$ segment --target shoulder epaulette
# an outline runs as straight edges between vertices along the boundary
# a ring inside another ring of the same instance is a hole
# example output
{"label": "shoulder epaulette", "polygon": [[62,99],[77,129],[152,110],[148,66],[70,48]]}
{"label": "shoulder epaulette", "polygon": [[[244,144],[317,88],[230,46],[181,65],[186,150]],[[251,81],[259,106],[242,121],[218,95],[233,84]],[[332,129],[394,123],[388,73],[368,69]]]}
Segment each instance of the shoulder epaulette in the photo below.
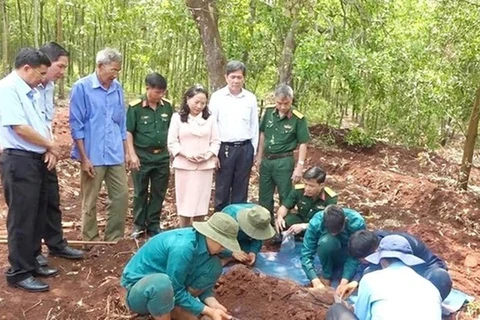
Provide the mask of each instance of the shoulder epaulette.
{"label": "shoulder epaulette", "polygon": [[269,104],[271,105],[267,105],[263,108],[274,108],[277,106],[274,104]]}
{"label": "shoulder epaulette", "polygon": [[162,98],[162,100],[170,104],[171,105],[172,105],[172,101],[168,99],[164,98]]}
{"label": "shoulder epaulette", "polygon": [[296,190],[304,189],[305,187],[305,185],[303,184],[295,184],[294,189],[295,187],[295,191]]}
{"label": "shoulder epaulette", "polygon": [[141,103],[143,101],[139,98],[134,100],[133,100],[129,102],[129,106],[132,107],[133,107]]}
{"label": "shoulder epaulette", "polygon": [[300,119],[302,119],[304,116],[301,112],[295,109],[291,112]]}
{"label": "shoulder epaulette", "polygon": [[330,197],[335,197],[337,196],[336,192],[332,190],[332,189],[328,187],[324,187],[324,190],[326,194]]}

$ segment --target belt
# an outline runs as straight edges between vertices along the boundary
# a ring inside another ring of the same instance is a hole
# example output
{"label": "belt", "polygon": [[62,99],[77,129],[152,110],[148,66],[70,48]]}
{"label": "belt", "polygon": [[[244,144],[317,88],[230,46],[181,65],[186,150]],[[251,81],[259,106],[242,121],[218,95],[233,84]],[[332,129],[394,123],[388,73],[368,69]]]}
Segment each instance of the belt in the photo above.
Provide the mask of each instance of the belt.
{"label": "belt", "polygon": [[138,148],[154,154],[158,154],[165,150],[165,148],[153,147],[148,147],[144,148]]}
{"label": "belt", "polygon": [[269,160],[273,160],[293,156],[293,151],[289,151],[289,152],[275,154],[271,154],[265,155],[265,158]]}
{"label": "belt", "polygon": [[221,142],[222,144],[233,147],[237,147],[245,145],[251,142],[251,140],[245,140],[243,141],[227,142]]}
{"label": "belt", "polygon": [[3,152],[5,154],[17,156],[27,157],[30,158],[40,160],[43,158],[44,154],[40,154],[35,152],[22,150],[16,149],[4,149]]}

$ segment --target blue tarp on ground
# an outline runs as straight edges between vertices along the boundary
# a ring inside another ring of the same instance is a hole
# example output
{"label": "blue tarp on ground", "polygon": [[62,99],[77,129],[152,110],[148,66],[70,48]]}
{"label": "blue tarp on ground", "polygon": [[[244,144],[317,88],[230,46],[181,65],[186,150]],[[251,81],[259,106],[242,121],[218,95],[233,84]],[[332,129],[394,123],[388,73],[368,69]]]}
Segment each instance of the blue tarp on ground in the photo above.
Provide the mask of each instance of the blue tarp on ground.
{"label": "blue tarp on ground", "polygon": [[[258,255],[255,267],[259,272],[282,279],[292,280],[301,285],[308,285],[310,282],[306,276],[302,269],[300,260],[301,242],[297,242],[294,249],[277,252],[262,252]],[[449,296],[443,301],[444,314],[449,314],[458,311],[466,302],[470,302],[474,300],[474,298],[457,290],[453,289]],[[317,270],[321,270],[320,263],[317,256],[315,263]],[[356,296],[352,295],[349,299],[349,302],[353,304],[356,300]],[[339,283],[334,281],[333,284],[335,286]],[[340,274],[334,278],[341,278]]]}

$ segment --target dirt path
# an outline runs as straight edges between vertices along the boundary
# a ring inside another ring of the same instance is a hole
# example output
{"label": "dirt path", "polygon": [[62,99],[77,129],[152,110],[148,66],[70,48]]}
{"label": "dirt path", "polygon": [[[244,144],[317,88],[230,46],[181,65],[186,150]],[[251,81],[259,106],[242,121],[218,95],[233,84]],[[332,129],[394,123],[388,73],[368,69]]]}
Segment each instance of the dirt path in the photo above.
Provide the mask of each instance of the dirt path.
{"label": "dirt path", "polygon": [[[323,126],[317,126],[311,130],[316,138],[310,150],[307,165],[319,164],[328,171],[327,183],[337,192],[341,203],[361,211],[371,228],[379,228],[409,231],[419,236],[447,261],[456,287],[476,297],[480,297],[480,255],[479,250],[480,242],[478,220],[480,216],[480,195],[471,191],[461,192],[455,190],[454,183],[458,170],[458,166],[442,157],[418,149],[412,150],[380,144],[370,150],[350,150],[343,144],[342,131],[331,132]],[[118,290],[118,279],[125,263],[137,249],[135,242],[127,240],[111,247],[96,246],[90,251],[86,259],[80,262],[72,262],[62,259],[50,258],[51,263],[61,270],[61,275],[49,280],[52,290],[48,293],[34,294],[18,291],[7,286],[4,277],[0,277],[0,319],[127,319],[129,314],[122,306]],[[276,295],[274,288],[279,284],[275,280],[246,273],[242,270],[221,280],[217,289],[219,299],[235,311],[240,319],[284,319],[279,316],[271,317],[263,312],[268,310],[290,315],[287,319],[313,319],[323,312],[322,307],[302,306],[291,301],[295,296],[286,299]],[[63,158],[57,168],[59,172],[66,237],[71,240],[80,239],[79,169],[77,164],[68,159],[71,143],[68,126],[68,109],[59,107],[55,128],[56,137],[62,144]],[[173,196],[173,183],[171,183],[163,213],[163,227],[170,228],[176,226]],[[0,235],[5,235],[6,209],[2,193],[0,197]],[[258,189],[257,185],[258,175],[255,169],[252,173],[250,196],[251,201],[257,201]],[[103,214],[106,204],[106,194],[103,190],[98,203],[100,225],[104,224]],[[7,247],[3,244],[0,248],[0,269],[7,269]],[[480,187],[480,174],[476,168],[472,173],[472,184]],[[244,283],[253,279],[260,284],[247,295],[248,290]],[[473,319],[475,315],[462,312],[458,319]],[[131,228],[131,217],[126,224]],[[244,302],[250,307],[243,310]],[[251,312],[255,312],[260,316],[253,316]],[[479,310],[473,307],[472,312]]]}

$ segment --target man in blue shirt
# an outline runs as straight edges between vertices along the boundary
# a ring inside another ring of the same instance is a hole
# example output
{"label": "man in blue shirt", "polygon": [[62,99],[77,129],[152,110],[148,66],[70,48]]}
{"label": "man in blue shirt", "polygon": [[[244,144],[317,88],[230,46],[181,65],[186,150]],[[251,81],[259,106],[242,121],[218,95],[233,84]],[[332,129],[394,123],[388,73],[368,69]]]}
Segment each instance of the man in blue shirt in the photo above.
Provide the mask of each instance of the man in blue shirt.
{"label": "man in blue shirt", "polygon": [[151,315],[157,320],[183,319],[181,320],[198,319],[199,315],[205,315],[214,320],[230,319],[226,308],[213,297],[213,287],[221,273],[221,262],[217,255],[225,249],[235,252],[241,250],[236,239],[239,228],[237,222],[226,214],[220,212],[212,215],[207,222],[193,222],[193,227],[176,229],[161,233],[153,237],[143,245],[127,264],[122,275],[121,284],[127,291],[126,303],[130,310],[141,315]]}
{"label": "man in blue shirt", "polygon": [[41,52],[33,48],[23,48],[15,58],[15,70],[5,78],[0,81],[0,105],[1,125],[0,140],[3,150],[0,160],[2,182],[5,200],[8,207],[7,223],[8,235],[8,244],[10,268],[6,271],[7,283],[12,286],[32,292],[49,291],[49,285],[33,276],[46,277],[56,275],[58,270],[39,265],[35,258],[35,252],[41,242],[47,207],[47,165],[51,165],[51,158],[57,157],[59,153],[59,148],[54,142],[44,119],[41,108],[36,104],[35,89],[45,78],[48,68],[51,64],[49,58]]}
{"label": "man in blue shirt", "polygon": [[126,110],[124,106],[123,90],[116,78],[121,69],[122,55],[115,49],[107,48],[98,52],[96,59],[97,66],[95,72],[77,81],[72,88],[70,100],[70,122],[71,132],[75,145],[72,152],[72,158],[79,160],[81,164],[82,223],[82,235],[84,240],[100,240],[97,223],[96,212],[96,203],[103,180],[105,181],[110,202],[107,212],[107,221],[104,237],[104,241],[115,241],[123,238],[128,204],[128,189],[125,163],[129,164],[129,157],[127,144],[126,119]]}
{"label": "man in blue shirt", "polygon": [[[62,220],[62,213],[60,209],[60,200],[58,179],[55,167],[47,171],[48,187],[48,198],[46,222],[43,234],[43,238],[49,250],[49,255],[63,257],[69,259],[82,259],[84,254],[83,251],[72,248],[68,245],[66,240],[63,235]],[[48,69],[45,79],[41,84],[37,86],[38,96],[38,105],[43,111],[46,123],[53,137],[52,123],[54,116],[54,82],[63,77],[68,64],[68,52],[56,42],[49,42],[38,49],[49,58],[52,64]],[[43,266],[47,265],[47,258],[41,254],[41,247],[40,243],[37,252],[37,261]]]}
{"label": "man in blue shirt", "polygon": [[382,269],[365,275],[360,282],[358,296],[354,309],[354,314],[342,305],[335,305],[327,315],[327,320],[340,319],[344,320],[355,319],[367,320],[376,319],[414,319],[437,320],[442,318],[441,307],[441,298],[439,293],[432,283],[416,273],[411,267],[424,264],[423,260],[412,254],[412,249],[407,239],[399,235],[388,235],[380,241],[378,251],[365,258],[369,263],[381,265]]}
{"label": "man in blue shirt", "polygon": [[256,258],[261,249],[264,240],[272,238],[275,234],[275,229],[270,225],[271,220],[270,213],[267,209],[259,205],[248,203],[241,203],[227,206],[221,211],[229,215],[237,221],[240,228],[237,239],[241,247],[241,251],[232,253],[227,251],[222,254],[222,262],[224,265],[234,260],[241,262],[248,265],[252,265],[256,262]]}
{"label": "man in blue shirt", "polygon": [[[452,280],[448,272],[448,268],[445,262],[433,253],[424,242],[410,234],[403,232],[379,230],[373,231],[361,230],[352,235],[349,242],[349,252],[351,256],[362,261],[367,256],[373,253],[377,250],[380,241],[387,236],[392,235],[398,235],[404,237],[409,243],[412,249],[413,255],[425,261],[425,263],[411,268],[423,277],[431,282],[438,289],[443,301],[448,295],[452,288]],[[351,294],[357,288],[360,277],[364,274],[381,269],[381,265],[371,265],[363,263],[357,271],[357,273],[352,282],[343,287],[339,286],[337,289],[337,293],[344,298]]]}

